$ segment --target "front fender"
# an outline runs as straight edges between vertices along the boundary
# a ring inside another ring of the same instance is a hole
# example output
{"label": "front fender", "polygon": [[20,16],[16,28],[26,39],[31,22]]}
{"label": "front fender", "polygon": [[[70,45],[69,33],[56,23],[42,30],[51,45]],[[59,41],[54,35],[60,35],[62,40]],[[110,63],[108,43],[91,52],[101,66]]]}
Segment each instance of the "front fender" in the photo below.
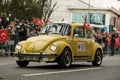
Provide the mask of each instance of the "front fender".
{"label": "front fender", "polygon": [[49,53],[54,53],[58,55],[59,56],[60,56],[64,49],[66,47],[70,48],[72,56],[74,56],[73,53],[72,47],[71,47],[69,43],[62,41],[58,41],[51,44],[55,44],[57,47],[56,51],[54,51],[54,52],[50,50],[51,45],[50,45],[46,48],[44,52]]}

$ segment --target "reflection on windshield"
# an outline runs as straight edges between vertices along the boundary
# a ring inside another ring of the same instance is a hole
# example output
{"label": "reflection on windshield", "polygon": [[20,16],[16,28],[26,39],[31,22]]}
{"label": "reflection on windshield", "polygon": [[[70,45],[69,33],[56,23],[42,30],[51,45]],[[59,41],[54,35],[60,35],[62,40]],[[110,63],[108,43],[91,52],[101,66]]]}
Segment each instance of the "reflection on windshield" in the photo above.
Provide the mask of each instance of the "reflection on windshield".
{"label": "reflection on windshield", "polygon": [[63,32],[65,29],[65,27],[61,24],[49,24],[45,26],[44,27],[41,32],[41,34],[63,34]]}

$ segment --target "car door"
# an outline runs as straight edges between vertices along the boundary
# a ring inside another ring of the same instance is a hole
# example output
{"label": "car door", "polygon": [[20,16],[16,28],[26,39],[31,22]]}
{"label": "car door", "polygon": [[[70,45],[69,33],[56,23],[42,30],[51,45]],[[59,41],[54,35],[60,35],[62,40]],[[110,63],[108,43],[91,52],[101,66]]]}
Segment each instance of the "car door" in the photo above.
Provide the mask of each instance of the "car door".
{"label": "car door", "polygon": [[74,33],[73,42],[76,53],[75,57],[76,56],[79,57],[87,55],[86,54],[86,44],[85,33],[84,28],[80,27],[76,27],[74,30]]}
{"label": "car door", "polygon": [[94,42],[95,41],[93,33],[90,31],[92,30],[86,29],[86,53],[87,51],[86,56],[91,56],[92,50],[93,50]]}

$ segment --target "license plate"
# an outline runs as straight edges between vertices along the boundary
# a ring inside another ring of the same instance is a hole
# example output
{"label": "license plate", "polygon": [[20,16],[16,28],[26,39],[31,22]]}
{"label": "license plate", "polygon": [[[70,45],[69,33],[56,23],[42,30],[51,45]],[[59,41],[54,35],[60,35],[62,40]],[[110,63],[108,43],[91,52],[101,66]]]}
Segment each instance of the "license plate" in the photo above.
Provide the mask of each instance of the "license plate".
{"label": "license plate", "polygon": [[24,60],[31,60],[35,61],[39,59],[38,57],[32,56],[24,56]]}
{"label": "license plate", "polygon": [[50,59],[46,58],[42,58],[43,61],[48,61]]}

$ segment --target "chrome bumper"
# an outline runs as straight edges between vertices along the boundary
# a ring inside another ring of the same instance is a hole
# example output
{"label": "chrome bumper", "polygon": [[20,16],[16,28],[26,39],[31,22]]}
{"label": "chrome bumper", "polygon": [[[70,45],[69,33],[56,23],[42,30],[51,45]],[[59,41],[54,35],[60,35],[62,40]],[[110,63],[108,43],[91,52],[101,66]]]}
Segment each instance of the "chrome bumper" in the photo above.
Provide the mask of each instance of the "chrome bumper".
{"label": "chrome bumper", "polygon": [[47,61],[47,62],[52,60],[49,59],[55,58],[54,59],[59,56],[55,54],[45,54],[41,53],[37,54],[25,53],[20,54],[22,53],[20,53],[16,53],[18,54],[13,54],[17,57],[19,57],[17,58],[21,61],[25,60],[26,61],[34,61],[38,62]]}

